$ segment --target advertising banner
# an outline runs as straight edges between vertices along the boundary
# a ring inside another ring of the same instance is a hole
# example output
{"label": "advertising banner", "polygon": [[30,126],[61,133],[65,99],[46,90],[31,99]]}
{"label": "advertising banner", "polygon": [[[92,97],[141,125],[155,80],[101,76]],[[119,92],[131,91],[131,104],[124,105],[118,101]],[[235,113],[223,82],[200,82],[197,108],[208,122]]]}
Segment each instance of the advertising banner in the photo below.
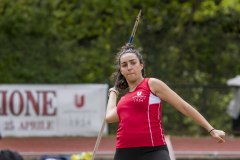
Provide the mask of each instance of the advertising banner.
{"label": "advertising banner", "polygon": [[[36,136],[97,136],[102,124],[106,109],[108,84],[84,84],[82,85],[0,85],[0,132],[2,136],[13,136],[17,137]],[[107,131],[107,127],[104,132],[106,135]]]}

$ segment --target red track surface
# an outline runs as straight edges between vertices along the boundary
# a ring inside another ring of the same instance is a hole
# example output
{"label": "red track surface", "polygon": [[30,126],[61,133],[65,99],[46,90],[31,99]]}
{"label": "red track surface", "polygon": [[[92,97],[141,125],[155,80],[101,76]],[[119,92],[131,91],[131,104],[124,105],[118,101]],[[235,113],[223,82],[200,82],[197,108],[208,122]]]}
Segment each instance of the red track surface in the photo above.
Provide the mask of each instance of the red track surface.
{"label": "red track surface", "polygon": [[[0,144],[0,149],[12,149],[17,151],[24,155],[32,155],[55,154],[67,154],[78,153],[86,151],[92,151],[95,145],[96,137],[65,137],[37,138],[5,138],[1,139]],[[240,138],[227,138],[226,142],[222,144],[217,143],[215,140],[209,137],[194,138],[192,137],[170,137],[173,149],[177,158],[194,156],[195,157],[211,156],[220,157],[232,157],[236,158],[236,157],[240,158]],[[115,137],[103,137],[99,147],[98,153],[106,154],[111,155],[114,153],[115,147]]]}

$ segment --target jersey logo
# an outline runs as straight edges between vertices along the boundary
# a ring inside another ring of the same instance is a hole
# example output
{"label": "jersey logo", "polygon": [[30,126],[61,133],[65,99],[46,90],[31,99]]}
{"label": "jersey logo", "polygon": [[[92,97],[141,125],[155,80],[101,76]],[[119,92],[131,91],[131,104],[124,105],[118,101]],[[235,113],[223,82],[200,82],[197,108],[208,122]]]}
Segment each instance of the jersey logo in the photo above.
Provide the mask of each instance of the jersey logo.
{"label": "jersey logo", "polygon": [[143,102],[145,100],[146,96],[142,96],[142,92],[140,91],[138,91],[136,96],[133,96],[132,98],[134,102]]}

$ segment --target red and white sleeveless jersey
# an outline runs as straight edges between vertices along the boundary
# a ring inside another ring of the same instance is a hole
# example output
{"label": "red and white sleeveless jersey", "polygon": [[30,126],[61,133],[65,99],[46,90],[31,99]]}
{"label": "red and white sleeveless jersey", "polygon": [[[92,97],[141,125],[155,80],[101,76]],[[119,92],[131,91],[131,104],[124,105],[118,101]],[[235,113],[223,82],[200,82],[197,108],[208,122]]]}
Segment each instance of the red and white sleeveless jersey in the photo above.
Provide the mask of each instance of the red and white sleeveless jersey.
{"label": "red and white sleeveless jersey", "polygon": [[136,88],[133,92],[129,92],[124,95],[118,103],[117,107],[117,111],[119,118],[119,123],[117,133],[117,137],[116,148],[142,147],[145,146],[157,146],[166,145],[162,123],[162,106],[161,99],[152,93],[149,87],[148,82],[149,78],[145,78]]}

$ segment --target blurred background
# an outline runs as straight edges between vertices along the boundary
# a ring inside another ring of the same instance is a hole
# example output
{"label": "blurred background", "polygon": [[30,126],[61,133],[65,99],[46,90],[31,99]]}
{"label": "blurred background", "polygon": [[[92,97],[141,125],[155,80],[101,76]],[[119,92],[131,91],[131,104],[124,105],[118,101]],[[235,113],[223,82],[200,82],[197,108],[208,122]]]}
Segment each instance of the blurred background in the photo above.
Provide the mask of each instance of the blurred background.
{"label": "blurred background", "polygon": [[[133,43],[144,56],[145,62],[146,76],[159,78],[165,82],[187,101],[198,109],[214,127],[224,130],[231,136],[235,137],[239,136],[240,124],[227,113],[227,109],[231,100],[234,96],[231,86],[226,85],[228,80],[240,74],[240,0],[134,0],[130,1],[122,0],[19,0],[12,1],[5,0],[0,0],[0,84],[7,84],[107,84],[112,87],[111,75],[115,70],[114,58],[119,48],[128,41],[137,15],[140,9],[142,10],[142,17]],[[168,105],[164,103],[163,114],[163,122],[166,134],[177,136],[204,136],[209,135],[206,131]],[[108,135],[114,135],[116,131],[116,124],[110,124]],[[235,125],[233,129],[233,120]]]}

